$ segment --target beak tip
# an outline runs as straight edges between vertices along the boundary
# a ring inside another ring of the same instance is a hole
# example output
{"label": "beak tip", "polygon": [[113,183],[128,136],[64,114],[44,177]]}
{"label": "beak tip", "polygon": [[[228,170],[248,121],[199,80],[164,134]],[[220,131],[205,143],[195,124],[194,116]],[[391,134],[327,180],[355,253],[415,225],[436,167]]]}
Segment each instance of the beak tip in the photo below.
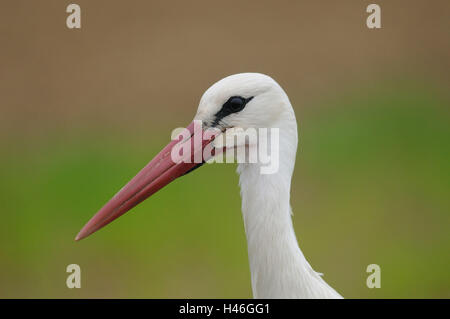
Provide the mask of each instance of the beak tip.
{"label": "beak tip", "polygon": [[75,241],[79,241],[84,238],[86,237],[86,233],[85,235],[83,231],[81,231],[76,235],[75,240]]}

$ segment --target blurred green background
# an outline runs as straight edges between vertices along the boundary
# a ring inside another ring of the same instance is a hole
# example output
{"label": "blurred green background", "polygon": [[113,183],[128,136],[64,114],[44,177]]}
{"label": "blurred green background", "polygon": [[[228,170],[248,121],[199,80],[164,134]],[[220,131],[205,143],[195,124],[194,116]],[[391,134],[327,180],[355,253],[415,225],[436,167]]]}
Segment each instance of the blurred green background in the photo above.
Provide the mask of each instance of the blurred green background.
{"label": "blurred green background", "polygon": [[[177,181],[98,233],[78,243],[72,240],[87,220],[169,141],[171,131],[192,121],[201,93],[221,77],[240,72],[260,72],[273,76],[289,94],[299,122],[300,141],[292,189],[293,219],[300,246],[310,263],[345,298],[450,297],[450,121],[449,94],[450,44],[448,39],[450,7],[449,1],[379,1],[382,11],[382,30],[368,30],[365,24],[367,1],[226,1],[155,2],[151,1],[76,1],[82,9],[82,30],[68,30],[65,25],[67,1],[6,1],[0,3],[0,138],[2,153],[0,160],[0,297],[43,298],[168,298],[251,298],[251,285],[235,164],[208,165]],[[66,288],[66,265],[74,263],[82,266],[82,289]],[[366,288],[366,266],[373,263],[381,265],[381,289]]]}

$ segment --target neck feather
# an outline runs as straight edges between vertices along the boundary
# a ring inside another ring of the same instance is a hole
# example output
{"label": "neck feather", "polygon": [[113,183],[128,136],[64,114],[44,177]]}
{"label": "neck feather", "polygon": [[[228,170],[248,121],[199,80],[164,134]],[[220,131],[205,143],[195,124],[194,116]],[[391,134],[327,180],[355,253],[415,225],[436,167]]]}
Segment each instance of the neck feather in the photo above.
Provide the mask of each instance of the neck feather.
{"label": "neck feather", "polygon": [[270,175],[261,175],[259,164],[239,164],[238,169],[239,174],[242,200],[242,210],[247,240],[253,294],[255,298],[341,298],[310,266],[299,247],[291,220],[290,193],[291,180],[295,158],[297,142],[297,133],[295,125],[295,135],[293,136],[293,130],[280,130],[280,163],[278,172]]}

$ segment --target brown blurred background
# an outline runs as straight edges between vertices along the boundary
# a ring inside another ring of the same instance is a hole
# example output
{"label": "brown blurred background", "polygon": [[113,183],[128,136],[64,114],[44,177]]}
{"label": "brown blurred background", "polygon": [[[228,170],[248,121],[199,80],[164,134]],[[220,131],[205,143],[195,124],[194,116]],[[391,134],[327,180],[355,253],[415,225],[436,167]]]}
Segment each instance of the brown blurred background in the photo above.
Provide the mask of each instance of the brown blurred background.
{"label": "brown blurred background", "polygon": [[[0,140],[3,149],[0,172],[0,297],[251,297],[250,280],[237,181],[233,167],[209,167],[166,190],[156,198],[86,241],[74,243],[73,238],[90,216],[169,140],[171,129],[191,122],[201,95],[213,82],[233,73],[260,72],[274,77],[289,94],[300,125],[300,145],[292,193],[295,226],[302,249],[315,270],[325,273],[325,279],[346,297],[450,297],[449,254],[450,173],[449,168],[450,3],[446,1],[376,1],[381,7],[382,29],[372,31],[366,27],[367,1],[74,1],[81,6],[81,30],[66,28],[66,7],[71,1],[21,1],[3,0],[0,4]],[[84,285],[78,291],[65,288],[65,266],[71,263],[81,264]],[[365,267],[371,263],[381,264],[383,288],[372,291],[365,286]],[[192,184],[213,205],[225,196],[228,204],[211,212],[201,210],[203,203],[184,189]],[[222,178],[220,193],[214,193],[209,185]],[[178,197],[177,203],[168,203],[169,195]]]}

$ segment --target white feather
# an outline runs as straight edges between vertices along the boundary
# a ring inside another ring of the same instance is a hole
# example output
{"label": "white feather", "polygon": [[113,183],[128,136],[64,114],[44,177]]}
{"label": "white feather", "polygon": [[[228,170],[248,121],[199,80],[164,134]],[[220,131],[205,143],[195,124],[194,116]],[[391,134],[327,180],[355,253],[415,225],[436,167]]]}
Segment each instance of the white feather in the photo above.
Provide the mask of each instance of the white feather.
{"label": "white feather", "polygon": [[239,164],[238,169],[242,200],[242,210],[247,240],[253,294],[255,298],[343,298],[324,281],[311,267],[299,247],[291,220],[290,194],[291,180],[295,163],[298,137],[295,115],[288,97],[281,87],[271,78],[265,75],[256,73],[243,73],[227,77],[214,84],[204,94],[200,102],[196,118],[207,123],[212,123],[214,115],[218,112],[225,101],[232,96],[254,97],[241,112],[229,115],[220,122],[223,127],[258,128],[279,128],[280,143],[279,170],[274,174],[261,174],[260,169],[261,163]]}

